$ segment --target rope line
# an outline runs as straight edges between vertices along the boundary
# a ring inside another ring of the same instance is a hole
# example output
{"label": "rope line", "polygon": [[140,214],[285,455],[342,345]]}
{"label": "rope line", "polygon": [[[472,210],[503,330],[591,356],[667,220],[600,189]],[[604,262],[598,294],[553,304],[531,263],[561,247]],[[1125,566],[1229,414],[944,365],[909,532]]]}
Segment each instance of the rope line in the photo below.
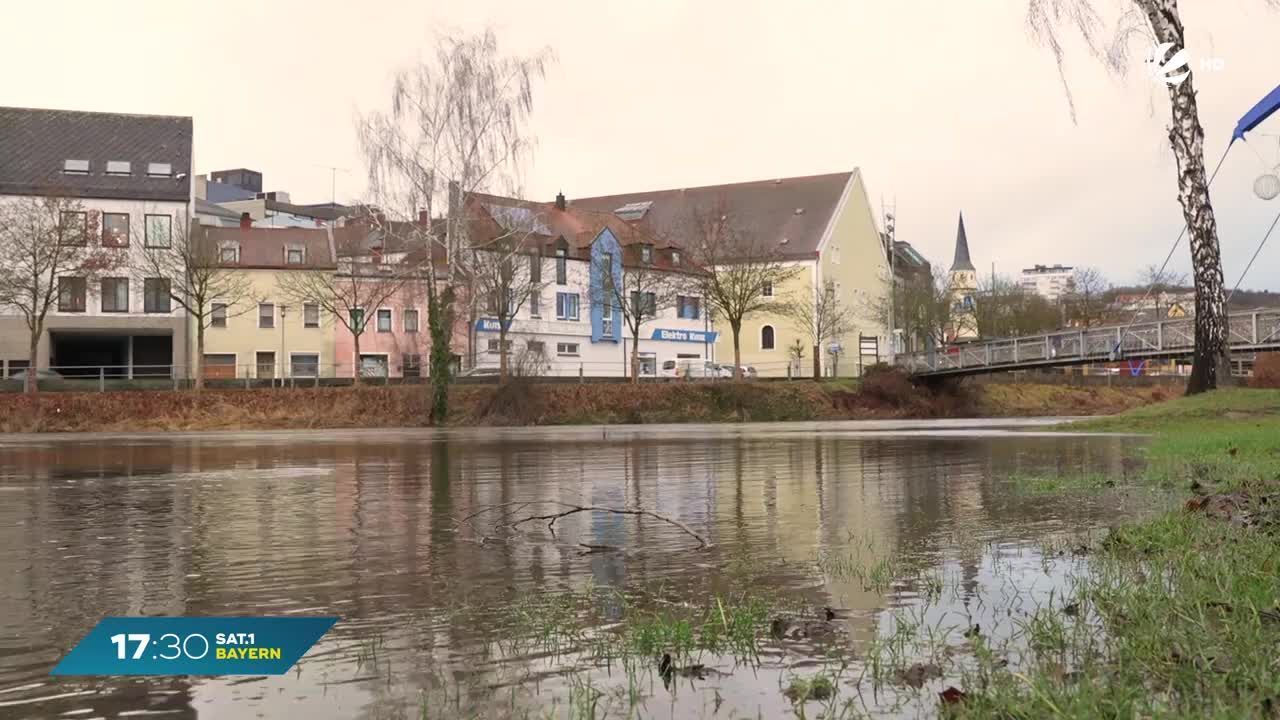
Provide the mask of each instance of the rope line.
{"label": "rope line", "polygon": [[1237,281],[1235,285],[1227,296],[1226,300],[1228,304],[1231,298],[1239,287],[1275,228],[1280,221],[1280,213],[1278,213],[1259,244],[1249,262]]}

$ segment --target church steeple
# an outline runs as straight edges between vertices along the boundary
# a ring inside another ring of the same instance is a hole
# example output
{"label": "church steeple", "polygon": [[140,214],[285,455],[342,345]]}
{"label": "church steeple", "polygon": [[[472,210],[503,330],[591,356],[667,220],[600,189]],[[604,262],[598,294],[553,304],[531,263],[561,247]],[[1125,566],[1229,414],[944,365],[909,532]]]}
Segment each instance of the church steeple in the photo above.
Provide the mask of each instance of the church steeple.
{"label": "church steeple", "polygon": [[977,272],[971,261],[969,250],[962,212],[960,212],[953,264],[951,267],[951,272],[962,271],[966,271]]}

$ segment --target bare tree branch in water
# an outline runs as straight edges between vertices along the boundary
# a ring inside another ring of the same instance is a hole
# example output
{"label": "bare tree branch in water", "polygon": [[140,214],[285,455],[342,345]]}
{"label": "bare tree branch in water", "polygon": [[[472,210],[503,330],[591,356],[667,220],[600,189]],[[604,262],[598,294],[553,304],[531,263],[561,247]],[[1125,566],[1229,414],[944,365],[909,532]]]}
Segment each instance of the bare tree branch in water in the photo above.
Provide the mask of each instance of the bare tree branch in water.
{"label": "bare tree branch in water", "polygon": [[[582,505],[557,501],[516,501],[485,507],[462,518],[457,523],[458,527],[467,526],[480,537],[480,544],[506,539],[520,530],[521,526],[529,523],[545,521],[548,530],[552,537],[558,539],[555,529],[556,522],[562,518],[581,513],[603,513],[653,518],[674,526],[697,541],[699,551],[713,547],[713,543],[678,520],[644,508],[619,508],[591,505]],[[500,513],[487,533],[482,531],[476,525],[477,518],[496,512]],[[579,547],[585,548],[583,554],[623,549],[614,546],[580,543]],[[553,512],[521,514],[533,506],[543,506],[558,509]]]}

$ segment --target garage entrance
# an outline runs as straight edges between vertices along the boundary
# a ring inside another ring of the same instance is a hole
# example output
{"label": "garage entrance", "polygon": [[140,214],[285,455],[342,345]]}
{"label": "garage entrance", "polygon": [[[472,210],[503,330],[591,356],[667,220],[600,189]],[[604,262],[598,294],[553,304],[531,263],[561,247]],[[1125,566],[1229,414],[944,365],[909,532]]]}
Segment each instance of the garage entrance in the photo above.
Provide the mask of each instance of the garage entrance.
{"label": "garage entrance", "polygon": [[173,340],[171,335],[128,335],[57,331],[50,333],[50,367],[62,375],[72,377],[97,377],[101,375],[110,378],[135,377],[171,377],[173,357]]}

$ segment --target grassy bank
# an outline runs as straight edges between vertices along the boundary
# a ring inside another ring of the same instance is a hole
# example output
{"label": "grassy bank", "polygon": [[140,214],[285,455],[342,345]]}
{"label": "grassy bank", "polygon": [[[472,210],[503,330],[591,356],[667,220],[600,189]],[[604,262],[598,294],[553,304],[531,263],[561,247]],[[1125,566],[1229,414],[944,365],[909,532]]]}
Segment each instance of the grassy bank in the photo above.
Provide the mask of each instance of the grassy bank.
{"label": "grassy bank", "polygon": [[[1149,388],[1115,389],[1025,385],[960,386],[936,391],[916,386],[893,372],[862,382],[758,382],[607,384],[515,384],[501,389],[488,385],[456,385],[451,391],[451,425],[539,425],[765,421],[1039,415],[1110,413],[1160,400],[1162,390]],[[0,394],[0,432],[156,431],[416,427],[427,425],[429,387],[408,385],[392,387],[208,390],[198,395],[185,391],[128,391],[101,393],[43,393],[35,396]]]}
{"label": "grassy bank", "polygon": [[954,707],[962,717],[1155,717],[1280,718],[1280,561],[1280,512],[1280,390],[1231,390],[1182,399],[1076,425],[1078,429],[1140,431],[1156,434],[1148,450],[1147,481],[1182,489],[1190,498],[1183,510],[1111,530],[1093,553],[1089,572],[1060,604],[1040,609],[1028,633],[1034,662],[1015,673],[1000,669],[998,657],[983,663],[967,678],[967,697]]}

